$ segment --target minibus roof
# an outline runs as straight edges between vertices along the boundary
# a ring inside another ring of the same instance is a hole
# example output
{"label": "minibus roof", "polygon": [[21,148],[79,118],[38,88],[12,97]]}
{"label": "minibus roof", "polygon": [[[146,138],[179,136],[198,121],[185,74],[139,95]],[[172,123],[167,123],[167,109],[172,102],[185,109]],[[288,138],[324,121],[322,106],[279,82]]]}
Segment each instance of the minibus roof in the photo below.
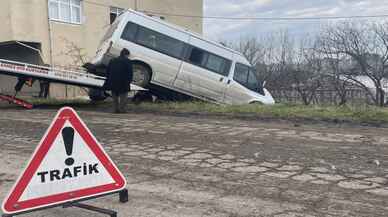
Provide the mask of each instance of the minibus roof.
{"label": "minibus roof", "polygon": [[160,19],[155,19],[157,18],[152,17],[140,12],[130,9],[123,13],[126,14],[132,13],[141,16],[147,19],[151,19],[163,25],[165,25],[178,31],[186,33],[192,36],[207,42],[211,44],[219,47],[235,54],[239,55],[245,59],[246,59],[242,53],[222,45],[222,44],[212,41],[199,34],[183,28],[179,26],[166,22]]}

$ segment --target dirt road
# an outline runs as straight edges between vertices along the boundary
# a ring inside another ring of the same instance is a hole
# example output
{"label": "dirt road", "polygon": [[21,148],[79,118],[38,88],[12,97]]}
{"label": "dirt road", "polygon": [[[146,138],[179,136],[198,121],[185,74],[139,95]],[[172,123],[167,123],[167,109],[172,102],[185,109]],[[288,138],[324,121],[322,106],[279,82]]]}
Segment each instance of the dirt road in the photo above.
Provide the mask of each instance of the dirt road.
{"label": "dirt road", "polygon": [[[376,216],[388,216],[388,128],[349,127],[317,125],[305,125],[297,126],[292,123],[246,121],[231,119],[197,117],[160,116],[152,114],[133,114],[115,115],[104,112],[80,111],[80,115],[125,175],[128,181],[130,200],[128,204],[120,204],[115,196],[96,200],[89,203],[117,210],[122,217],[149,217],[153,216],[174,217],[214,216],[225,217],[259,216],[282,217],[340,216],[357,216],[361,217]],[[0,111],[0,197],[3,198],[12,185],[55,115],[55,110],[35,110],[31,111],[4,109]],[[74,208],[70,209],[55,208],[27,216],[48,216],[76,217],[103,216]]]}

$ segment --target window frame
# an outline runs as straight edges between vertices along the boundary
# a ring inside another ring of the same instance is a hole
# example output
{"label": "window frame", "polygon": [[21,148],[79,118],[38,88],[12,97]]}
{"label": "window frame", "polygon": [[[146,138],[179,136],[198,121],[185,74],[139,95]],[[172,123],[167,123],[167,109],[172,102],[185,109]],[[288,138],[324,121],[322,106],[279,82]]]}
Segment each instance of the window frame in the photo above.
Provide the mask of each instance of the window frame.
{"label": "window frame", "polygon": [[[75,0],[65,0],[69,2],[64,2],[60,0],[49,0],[48,2],[49,16],[49,20],[52,21],[64,23],[79,25],[82,25],[83,15],[83,9],[82,0],[76,0],[74,1],[79,1],[79,5],[72,2]],[[67,20],[63,19],[62,15],[62,11],[61,6],[64,5],[69,8],[70,11],[69,20]],[[58,14],[58,18],[52,18],[50,14],[51,14],[51,9],[50,5],[51,3],[55,3],[58,7],[57,8]],[[72,9],[76,7],[79,12],[79,21],[73,20],[74,10]]]}
{"label": "window frame", "polygon": [[[116,19],[126,10],[123,8],[112,6],[110,6],[110,11],[109,13],[110,17],[109,15],[110,20],[110,24],[113,24]],[[111,17],[113,13],[116,16],[114,20],[113,21],[112,23]]]}

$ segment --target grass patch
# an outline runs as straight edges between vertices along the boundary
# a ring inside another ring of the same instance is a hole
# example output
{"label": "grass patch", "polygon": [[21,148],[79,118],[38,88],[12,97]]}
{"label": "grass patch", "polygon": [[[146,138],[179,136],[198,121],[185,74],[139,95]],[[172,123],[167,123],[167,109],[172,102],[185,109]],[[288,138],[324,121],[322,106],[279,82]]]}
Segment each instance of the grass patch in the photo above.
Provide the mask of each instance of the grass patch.
{"label": "grass patch", "polygon": [[226,106],[222,106],[200,102],[180,102],[176,103],[159,103],[161,104],[144,103],[136,106],[136,110],[153,111],[159,111],[177,113],[191,113],[212,114],[223,115],[244,116],[260,118],[294,119],[320,120],[340,122],[348,122],[388,124],[388,109],[371,106],[345,106],[341,107],[327,106],[311,106],[297,105],[279,104],[271,106],[259,105]]}
{"label": "grass patch", "polygon": [[23,100],[25,100],[32,104],[36,107],[49,106],[81,106],[90,105],[90,101],[85,99],[62,99],[46,98],[48,99],[40,98],[23,98]]}
{"label": "grass patch", "polygon": [[[250,118],[255,119],[271,119],[317,121],[340,122],[365,123],[368,124],[388,125],[388,108],[383,108],[372,106],[363,105],[357,106],[345,106],[341,107],[329,106],[310,106],[286,104],[277,104],[272,106],[258,105],[257,104],[236,106],[218,105],[198,101],[196,102],[174,102],[152,103],[142,103],[138,105],[131,104],[129,108],[135,112],[148,112],[177,114],[188,114],[215,115]],[[96,104],[91,104],[90,100],[82,99],[66,100],[50,99],[26,98],[24,99],[32,103],[37,107],[45,108],[50,107],[60,107],[64,106],[79,107],[83,108],[89,106],[97,110],[105,107],[110,108],[112,102],[100,102]]]}

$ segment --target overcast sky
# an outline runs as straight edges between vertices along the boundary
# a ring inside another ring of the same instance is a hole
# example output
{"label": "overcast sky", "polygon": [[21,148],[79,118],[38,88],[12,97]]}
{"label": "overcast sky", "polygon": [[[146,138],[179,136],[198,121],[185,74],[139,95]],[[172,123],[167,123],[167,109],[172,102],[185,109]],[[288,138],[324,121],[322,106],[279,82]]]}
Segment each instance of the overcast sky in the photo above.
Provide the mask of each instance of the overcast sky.
{"label": "overcast sky", "polygon": [[[205,16],[246,17],[304,17],[327,16],[342,16],[365,15],[377,15],[388,14],[388,0],[204,0],[205,4]],[[244,37],[255,35],[262,35],[270,32],[287,29],[291,35],[298,36],[306,34],[312,34],[318,31],[322,24],[327,24],[329,21],[293,21],[289,22],[283,21],[251,21],[247,20],[243,21],[220,20],[204,19],[204,34],[214,40],[227,40],[232,41]]]}

